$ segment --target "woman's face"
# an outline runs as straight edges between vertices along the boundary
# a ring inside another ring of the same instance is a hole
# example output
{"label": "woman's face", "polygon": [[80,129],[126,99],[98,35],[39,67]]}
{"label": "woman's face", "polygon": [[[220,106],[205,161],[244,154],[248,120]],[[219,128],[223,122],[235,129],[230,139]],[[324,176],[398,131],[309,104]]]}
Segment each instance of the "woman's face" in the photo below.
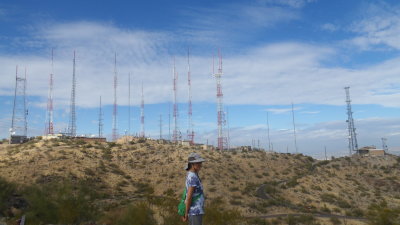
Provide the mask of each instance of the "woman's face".
{"label": "woman's face", "polygon": [[193,168],[196,172],[200,171],[200,170],[202,166],[202,162],[198,162],[200,163],[195,163],[193,164]]}

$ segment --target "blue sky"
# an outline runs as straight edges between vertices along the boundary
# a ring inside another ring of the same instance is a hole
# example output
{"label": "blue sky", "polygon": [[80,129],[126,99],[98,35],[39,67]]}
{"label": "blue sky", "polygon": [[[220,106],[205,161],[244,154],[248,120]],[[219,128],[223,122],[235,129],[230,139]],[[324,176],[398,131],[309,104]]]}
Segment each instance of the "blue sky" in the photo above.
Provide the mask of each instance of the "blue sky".
{"label": "blue sky", "polygon": [[63,130],[67,126],[72,69],[72,53],[77,51],[77,133],[89,135],[97,133],[98,98],[102,95],[104,107],[104,134],[111,135],[113,56],[117,51],[118,91],[118,130],[121,135],[128,127],[128,74],[132,73],[132,134],[139,132],[140,85],[143,81],[145,98],[145,127],[147,136],[155,137],[159,135],[159,115],[163,116],[163,134],[168,137],[168,117],[172,96],[172,63],[175,56],[178,75],[179,127],[184,135],[187,128],[187,98],[186,55],[189,47],[191,54],[193,118],[196,142],[216,143],[216,116],[215,81],[212,76],[212,56],[220,48],[223,56],[224,73],[223,78],[224,104],[229,111],[231,145],[251,145],[253,139],[260,141],[262,147],[267,146],[266,129],[266,116],[269,115],[271,139],[277,152],[294,151],[291,103],[294,103],[298,145],[301,152],[320,158],[325,145],[330,155],[343,155],[347,153],[346,109],[344,87],[349,85],[360,146],[372,145],[381,146],[381,138],[385,136],[392,151],[400,149],[400,56],[400,5],[399,1],[291,0],[217,1],[4,1],[0,2],[0,137],[7,137],[11,121],[13,88],[15,84],[15,66],[26,67],[28,80],[29,135],[41,135],[44,130],[51,52],[54,47],[54,121],[56,130]]}

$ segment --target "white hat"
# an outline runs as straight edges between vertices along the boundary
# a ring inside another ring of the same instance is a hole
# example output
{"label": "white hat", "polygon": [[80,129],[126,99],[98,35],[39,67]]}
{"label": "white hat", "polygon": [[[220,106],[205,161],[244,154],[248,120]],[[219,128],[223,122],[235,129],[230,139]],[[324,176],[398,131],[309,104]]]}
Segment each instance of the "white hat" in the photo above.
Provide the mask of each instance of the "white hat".
{"label": "white hat", "polygon": [[186,166],[185,170],[188,170],[189,168],[189,164],[192,163],[197,163],[206,161],[206,160],[202,158],[199,154],[195,153],[190,153],[188,157],[188,162]]}

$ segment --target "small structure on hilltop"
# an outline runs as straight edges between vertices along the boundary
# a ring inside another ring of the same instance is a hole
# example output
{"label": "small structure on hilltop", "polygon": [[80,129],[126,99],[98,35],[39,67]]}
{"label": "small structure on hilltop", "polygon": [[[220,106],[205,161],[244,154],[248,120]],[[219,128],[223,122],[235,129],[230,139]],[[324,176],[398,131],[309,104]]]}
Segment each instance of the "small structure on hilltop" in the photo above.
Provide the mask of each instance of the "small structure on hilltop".
{"label": "small structure on hilltop", "polygon": [[386,155],[386,153],[384,149],[378,149],[374,146],[366,146],[359,149],[358,148],[358,153],[362,156],[382,156]]}

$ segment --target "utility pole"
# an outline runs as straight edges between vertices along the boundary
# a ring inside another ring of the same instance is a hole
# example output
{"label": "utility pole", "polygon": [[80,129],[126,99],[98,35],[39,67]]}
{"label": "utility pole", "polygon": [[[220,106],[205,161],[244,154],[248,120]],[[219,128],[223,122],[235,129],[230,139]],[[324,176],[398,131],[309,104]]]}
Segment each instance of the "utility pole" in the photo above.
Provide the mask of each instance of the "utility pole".
{"label": "utility pole", "polygon": [[160,125],[160,134],[159,138],[160,140],[164,138],[161,137],[163,136],[162,133],[162,116],[160,113],[160,118],[159,123],[160,121],[159,127]]}
{"label": "utility pole", "polygon": [[145,136],[145,122],[144,105],[144,98],[143,87],[143,83],[142,81],[141,94],[141,135],[140,135],[143,139]]}
{"label": "utility pole", "polygon": [[128,77],[128,134],[130,137],[131,133],[131,75],[129,72]]}

